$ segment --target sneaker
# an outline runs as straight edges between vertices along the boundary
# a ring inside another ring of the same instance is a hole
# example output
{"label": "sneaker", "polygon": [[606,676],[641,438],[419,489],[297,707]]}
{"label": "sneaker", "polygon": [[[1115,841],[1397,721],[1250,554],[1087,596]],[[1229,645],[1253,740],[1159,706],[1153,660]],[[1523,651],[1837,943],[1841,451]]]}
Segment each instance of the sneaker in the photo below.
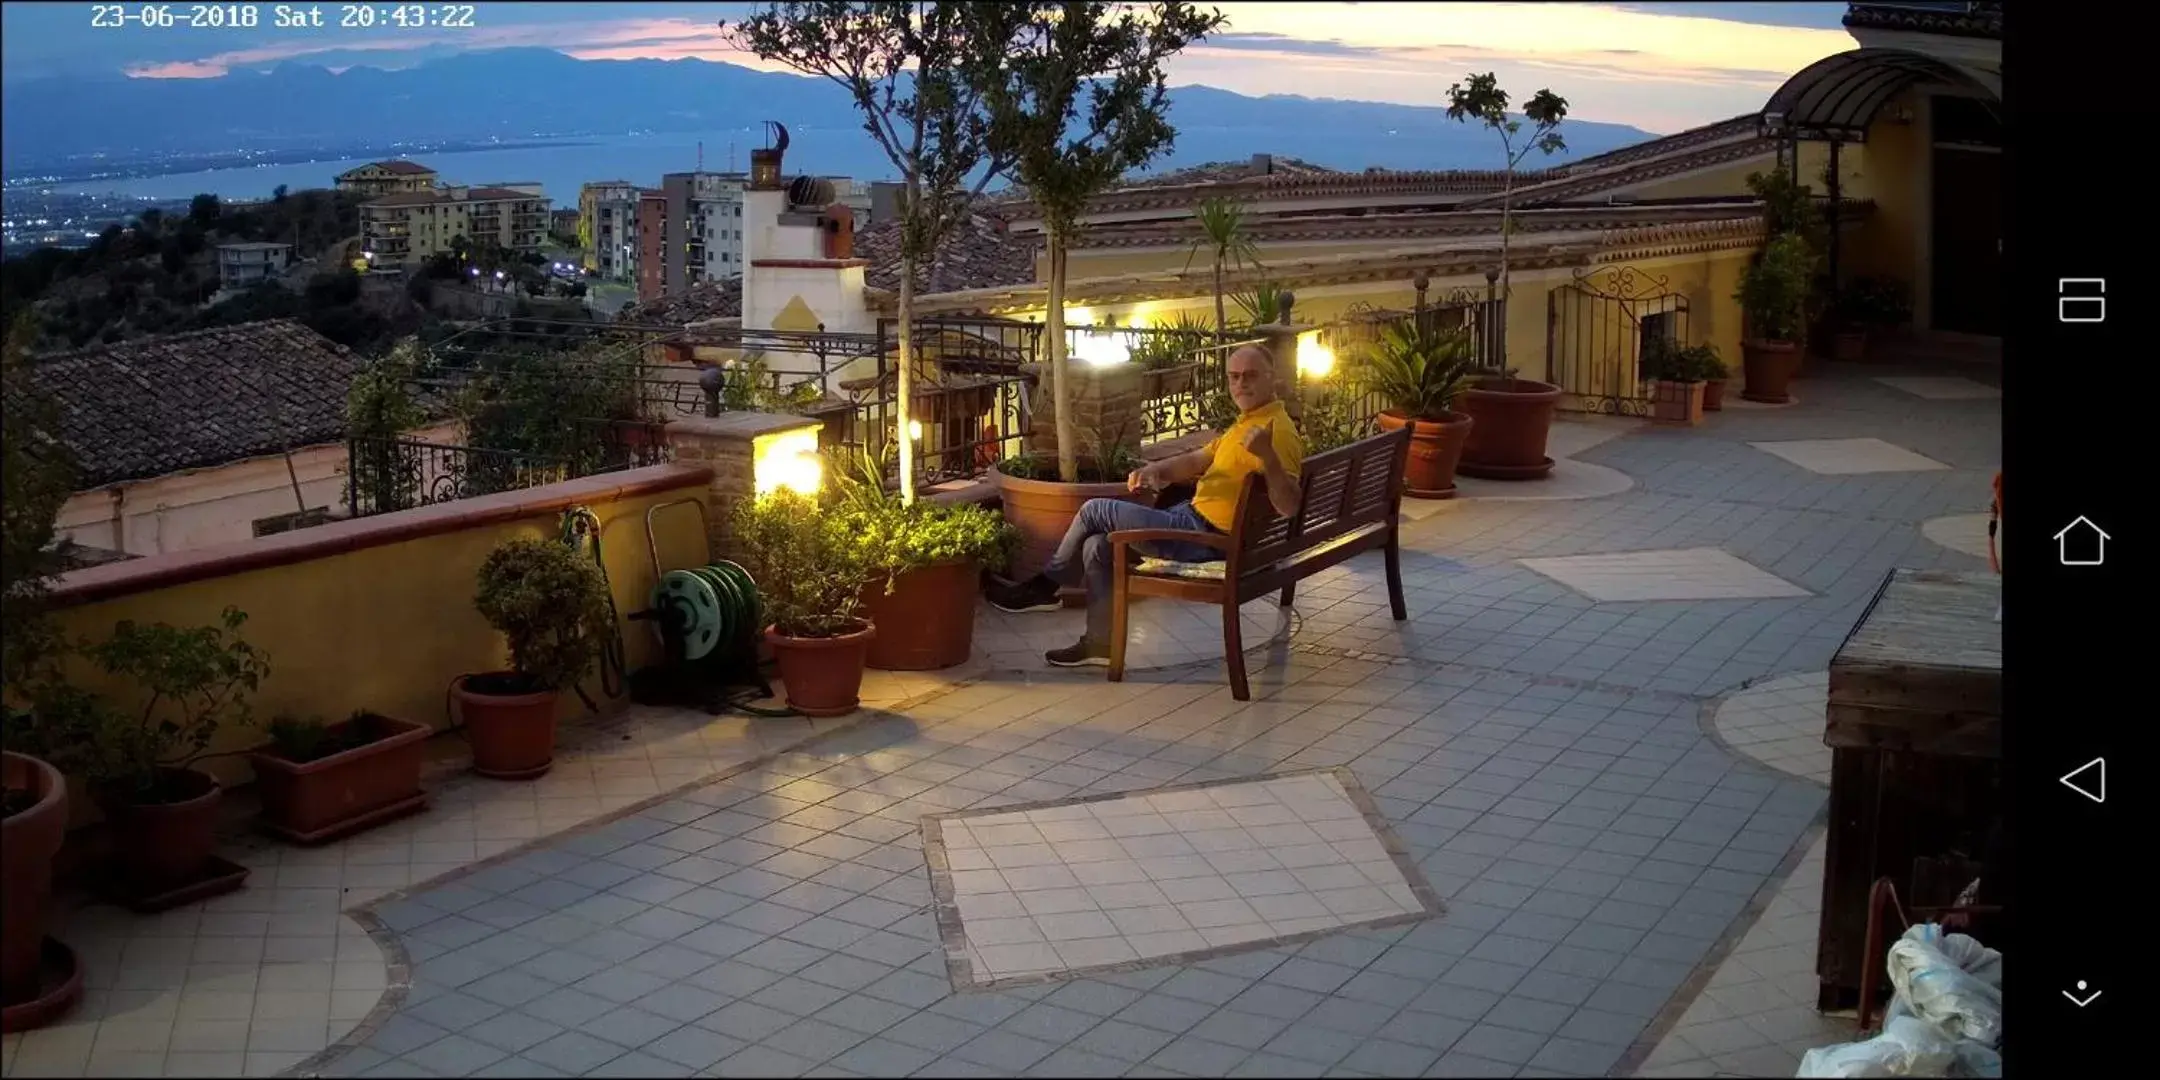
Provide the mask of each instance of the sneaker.
{"label": "sneaker", "polygon": [[1084,637],[1074,645],[1066,648],[1048,651],[1045,655],[1045,661],[1053,667],[1109,666],[1110,661],[1108,647],[1097,647],[1088,638]]}
{"label": "sneaker", "polygon": [[1048,578],[1038,575],[1028,581],[1017,584],[993,583],[988,592],[988,598],[992,606],[1009,613],[1023,613],[1061,610],[1063,606],[1058,586]]}

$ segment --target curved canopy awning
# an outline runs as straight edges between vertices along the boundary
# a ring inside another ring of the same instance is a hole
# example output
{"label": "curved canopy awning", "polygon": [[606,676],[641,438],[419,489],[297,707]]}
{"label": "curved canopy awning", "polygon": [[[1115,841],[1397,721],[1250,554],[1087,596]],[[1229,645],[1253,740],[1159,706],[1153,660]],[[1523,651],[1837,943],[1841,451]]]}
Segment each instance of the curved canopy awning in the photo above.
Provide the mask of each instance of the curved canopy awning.
{"label": "curved canopy awning", "polygon": [[1992,102],[2000,102],[2000,76],[1993,73],[1965,68],[1930,56],[1901,49],[1862,48],[1830,56],[1793,75],[1775,92],[1763,110],[1759,129],[1764,136],[1856,142],[1865,140],[1867,128],[1880,109],[1895,96],[1918,83],[1950,84],[1982,90]]}

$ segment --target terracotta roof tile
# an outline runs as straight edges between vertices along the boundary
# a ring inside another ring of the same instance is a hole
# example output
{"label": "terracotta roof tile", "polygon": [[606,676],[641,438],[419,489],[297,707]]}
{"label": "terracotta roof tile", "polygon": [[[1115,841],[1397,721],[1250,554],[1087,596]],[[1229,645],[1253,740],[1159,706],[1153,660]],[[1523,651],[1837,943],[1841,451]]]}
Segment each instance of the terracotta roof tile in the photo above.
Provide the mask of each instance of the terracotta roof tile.
{"label": "terracotta roof tile", "polygon": [[406,175],[414,175],[433,174],[435,170],[417,163],[405,160],[392,160],[376,163],[377,167],[390,172]]}
{"label": "terracotta roof tile", "polygon": [[1842,25],[1848,28],[1899,30],[1967,37],[2001,38],[2003,10],[2001,2],[1978,2],[1934,5],[1942,10],[1932,10],[1911,4],[1850,3]]}
{"label": "terracotta roof tile", "polygon": [[359,357],[294,320],[281,319],[136,340],[37,358],[33,367],[34,385],[52,398],[61,415],[61,435],[79,459],[83,489],[224,464],[288,449],[343,440],[347,390],[363,364]]}
{"label": "terracotta roof tile", "polygon": [[617,313],[616,321],[630,323],[656,323],[679,326],[720,318],[739,318],[742,313],[742,290],[740,277],[696,283],[682,292],[628,305]]}
{"label": "terracotta roof tile", "polygon": [[[1026,283],[1035,280],[1036,243],[1030,238],[1011,237],[997,218],[984,214],[973,214],[953,228],[926,266],[918,267],[917,289],[922,293],[946,292]],[[855,235],[856,254],[872,263],[866,272],[866,283],[874,288],[896,291],[900,283],[899,222],[890,219],[870,226]]]}

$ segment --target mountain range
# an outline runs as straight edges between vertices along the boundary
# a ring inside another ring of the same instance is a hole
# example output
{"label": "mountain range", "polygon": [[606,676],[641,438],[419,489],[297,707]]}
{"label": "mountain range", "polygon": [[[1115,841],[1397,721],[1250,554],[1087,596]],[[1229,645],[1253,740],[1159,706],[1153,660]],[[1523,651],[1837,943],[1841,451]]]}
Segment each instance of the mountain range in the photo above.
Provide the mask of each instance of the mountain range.
{"label": "mountain range", "polygon": [[[147,79],[114,74],[61,76],[12,82],[0,103],[0,148],[11,172],[86,154],[157,154],[458,139],[617,136],[632,132],[739,132],[774,119],[797,131],[842,133],[859,146],[817,163],[822,168],[875,178],[891,171],[864,133],[849,95],[828,81],[704,60],[579,60],[546,48],[514,48],[458,54],[395,70],[360,66],[337,71],[298,62],[204,79]],[[1501,165],[1499,141],[1491,132],[1449,120],[1441,108],[1278,95],[1251,97],[1201,85],[1171,90],[1171,119],[1180,132],[1175,151],[1155,168],[1242,159],[1260,150],[1346,168],[1489,168]],[[1653,136],[1631,126],[1570,120],[1563,129],[1570,149],[1542,165],[1625,146]]]}

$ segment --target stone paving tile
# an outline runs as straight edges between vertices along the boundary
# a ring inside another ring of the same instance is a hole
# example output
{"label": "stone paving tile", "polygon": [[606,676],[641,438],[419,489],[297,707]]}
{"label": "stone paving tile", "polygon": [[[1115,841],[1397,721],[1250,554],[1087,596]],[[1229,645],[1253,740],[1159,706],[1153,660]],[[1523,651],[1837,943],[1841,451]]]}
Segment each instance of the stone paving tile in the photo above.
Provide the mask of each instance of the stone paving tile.
{"label": "stone paving tile", "polygon": [[[285,1068],[328,1039],[341,959],[339,908],[547,837],[511,858],[373,909],[410,954],[412,986],[401,1009],[326,1074],[516,1073],[884,1074],[879,1049],[928,1076],[1125,1070],[1128,1074],[1540,1075],[1591,1072],[1619,1061],[1803,835],[1823,804],[1821,786],[1735,758],[1702,730],[1704,702],[1753,680],[1821,670],[1891,566],[1976,568],[1985,562],[1925,538],[1920,522],[1981,507],[2000,456],[1999,422],[1986,402],[1928,402],[1867,379],[1810,378],[1801,407],[1721,414],[1694,431],[1617,437],[1578,455],[1636,481],[1610,499],[1457,504],[1406,526],[1403,574],[1412,620],[1389,620],[1377,560],[1358,559],[1300,584],[1296,633],[1254,677],[1254,701],[1233,702],[1210,666],[1148,672],[1114,686],[1091,674],[974,670],[958,689],[589,830],[558,832],[713,772],[716,749],[800,738],[792,722],[741,721],[731,743],[652,719],[535,784],[494,786],[503,802],[458,802],[360,840],[303,855],[265,846],[266,889],[86,946],[134,985],[94,987],[82,1011],[114,1030],[75,1023],[5,1040],[10,1076],[129,1066]],[[1156,969],[959,995],[946,983],[919,824],[924,816],[1334,766],[1350,769],[1447,908],[1442,918]],[[1774,1006],[1808,977],[1791,959],[1808,918],[1782,896],[1702,994],[1651,1067],[1786,1068],[1814,1032]],[[1712,547],[1806,591],[1807,596],[1599,603],[1520,565],[1521,559]],[[1883,437],[1948,468],[1835,476],[1813,474],[1741,443]],[[140,1008],[202,979],[190,1016],[239,1007],[209,992],[259,992],[275,967],[287,1005],[224,1020],[166,1018]],[[213,929],[243,932],[242,962],[222,965],[199,940]],[[353,973],[383,963],[353,947]]]}

